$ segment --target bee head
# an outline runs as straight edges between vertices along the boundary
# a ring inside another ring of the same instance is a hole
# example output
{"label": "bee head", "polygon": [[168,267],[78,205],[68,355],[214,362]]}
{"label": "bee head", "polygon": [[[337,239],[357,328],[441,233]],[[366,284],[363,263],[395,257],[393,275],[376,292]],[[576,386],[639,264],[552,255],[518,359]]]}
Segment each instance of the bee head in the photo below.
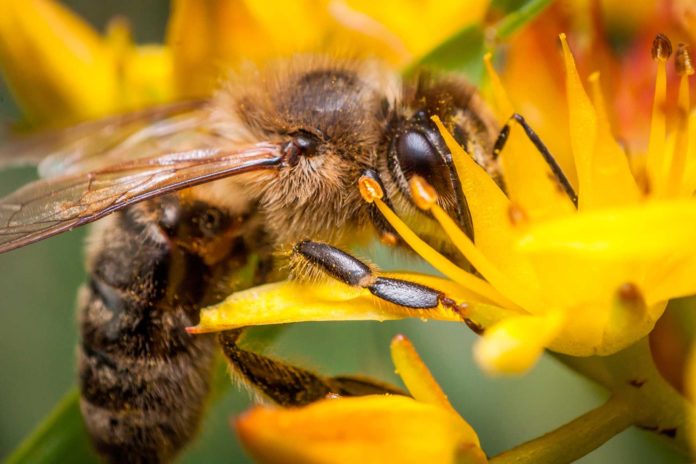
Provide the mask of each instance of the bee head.
{"label": "bee head", "polygon": [[493,143],[497,132],[495,121],[478,97],[472,86],[460,78],[446,77],[435,79],[427,74],[421,74],[414,84],[405,84],[401,105],[396,108],[390,120],[384,147],[386,159],[379,174],[385,184],[387,192],[397,211],[406,218],[415,216],[414,228],[420,228],[427,234],[432,225],[427,215],[417,210],[411,194],[409,182],[416,175],[428,182],[437,191],[439,203],[473,239],[473,230],[466,200],[463,194],[449,149],[432,118],[437,116],[456,140],[481,165],[495,176],[495,164],[492,160]]}
{"label": "bee head", "polygon": [[267,216],[266,223],[279,243],[290,244],[306,238],[341,243],[344,237],[354,238],[357,228],[369,226],[368,207],[362,202],[357,187],[360,174],[373,163],[382,138],[388,107],[387,89],[397,87],[391,81],[399,82],[393,73],[386,72],[374,62],[320,57],[301,57],[269,66],[256,74],[254,81],[239,86],[233,103],[237,117],[249,134],[248,140],[268,141],[281,147],[283,162],[275,177],[258,185],[261,209]]}

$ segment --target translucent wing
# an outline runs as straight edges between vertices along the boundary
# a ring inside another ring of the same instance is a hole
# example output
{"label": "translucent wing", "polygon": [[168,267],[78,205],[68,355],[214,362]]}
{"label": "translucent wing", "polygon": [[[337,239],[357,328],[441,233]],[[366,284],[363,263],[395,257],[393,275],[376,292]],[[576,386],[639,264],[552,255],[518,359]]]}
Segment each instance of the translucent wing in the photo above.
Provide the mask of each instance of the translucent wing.
{"label": "translucent wing", "polygon": [[83,123],[66,129],[49,131],[11,140],[0,145],[0,167],[15,165],[39,165],[39,174],[43,177],[51,177],[72,173],[83,172],[136,157],[146,157],[158,153],[175,150],[179,151],[187,149],[182,147],[175,148],[175,144],[185,139],[195,139],[196,147],[202,147],[199,139],[207,137],[201,121],[205,121],[207,114],[206,101],[186,101],[154,107],[135,112]]}
{"label": "translucent wing", "polygon": [[39,180],[31,183],[0,200],[0,253],[14,249],[93,221],[128,205],[155,196],[244,172],[280,166],[281,158],[278,147],[270,144],[259,144],[232,150],[207,149],[170,153],[135,159],[91,171]]}

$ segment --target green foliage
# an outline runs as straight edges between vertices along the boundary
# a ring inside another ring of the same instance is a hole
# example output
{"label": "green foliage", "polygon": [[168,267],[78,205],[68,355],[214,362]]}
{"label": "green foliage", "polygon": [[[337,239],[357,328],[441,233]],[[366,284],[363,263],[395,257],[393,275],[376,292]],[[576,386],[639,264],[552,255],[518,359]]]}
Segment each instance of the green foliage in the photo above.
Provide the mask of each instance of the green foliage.
{"label": "green foliage", "polygon": [[493,2],[490,15],[494,16],[504,13],[502,17],[491,24],[476,24],[462,29],[422,58],[417,65],[431,68],[462,73],[473,83],[480,83],[483,76],[483,65],[482,58],[488,47],[494,46],[497,41],[508,38],[520,28],[535,18],[544,8],[550,4],[550,0],[528,0],[524,2]]}
{"label": "green foliage", "polygon": [[96,457],[89,444],[79,410],[79,394],[76,389],[72,389],[48,416],[37,428],[15,451],[7,460],[6,464],[31,463],[66,462],[78,462],[83,463],[98,462]]}

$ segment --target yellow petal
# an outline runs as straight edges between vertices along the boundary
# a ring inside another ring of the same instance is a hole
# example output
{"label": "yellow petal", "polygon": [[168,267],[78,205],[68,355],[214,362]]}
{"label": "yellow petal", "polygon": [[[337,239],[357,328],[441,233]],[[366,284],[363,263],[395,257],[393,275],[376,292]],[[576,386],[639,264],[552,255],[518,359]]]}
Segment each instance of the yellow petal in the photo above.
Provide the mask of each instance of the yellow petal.
{"label": "yellow petal", "polygon": [[521,29],[509,45],[510,49],[506,51],[505,65],[502,71],[504,83],[516,110],[523,115],[551,151],[573,185],[577,187],[577,179],[568,136],[567,109],[563,102],[565,98],[564,87],[559,65],[561,64],[555,43],[551,40],[545,27],[528,27]]}
{"label": "yellow petal", "polygon": [[540,220],[573,213],[575,208],[571,201],[553,175],[550,169],[537,149],[527,137],[521,127],[517,123],[512,123],[507,143],[500,154],[500,158],[504,174],[505,182],[510,199],[522,208],[531,220]]}
{"label": "yellow petal", "polygon": [[43,0],[9,1],[0,1],[0,66],[11,90],[28,118],[33,123],[58,125],[108,114],[118,107],[118,82],[115,62],[107,45],[89,25],[57,2]]}
{"label": "yellow petal", "polygon": [[455,310],[441,306],[431,309],[411,309],[389,303],[374,296],[366,289],[354,288],[335,281],[330,281],[314,284],[285,281],[266,285],[234,293],[220,304],[204,309],[201,313],[200,324],[189,331],[197,333],[223,330],[247,326],[314,321],[376,320],[381,321],[413,317],[462,322],[462,317]]}
{"label": "yellow petal", "polygon": [[[594,73],[590,78],[597,120],[595,146],[592,155],[589,175],[592,179],[585,184],[589,186],[583,191],[581,204],[583,208],[591,208],[615,206],[634,203],[640,199],[641,195],[631,171],[626,154],[616,141],[612,135],[601,91],[598,73]],[[578,109],[573,107],[573,103],[569,102],[570,111],[572,115]]]}
{"label": "yellow petal", "polygon": [[345,3],[353,9],[361,12],[382,24],[401,40],[414,58],[424,55],[431,49],[465,26],[482,20],[490,2],[489,0],[476,0],[464,2],[456,0],[436,0],[416,1],[388,0],[377,2],[366,0],[346,0]]}
{"label": "yellow petal", "polygon": [[396,53],[392,42],[398,42],[400,38],[382,34],[382,24],[365,24],[363,12],[350,9],[344,2],[330,2],[326,0],[306,0],[291,2],[272,0],[262,2],[254,1],[232,2],[228,0],[174,0],[172,7],[172,14],[167,33],[167,43],[173,52],[179,92],[184,96],[198,96],[210,93],[218,81],[232,67],[247,60],[262,62],[297,53],[318,52],[328,52],[334,55],[347,53],[376,55],[387,58],[391,62],[401,62],[405,59],[403,49]]}
{"label": "yellow petal", "polygon": [[694,192],[688,191],[684,191],[684,178],[688,160],[689,151],[692,150],[691,145],[690,136],[694,129],[689,127],[691,119],[689,113],[691,106],[690,100],[689,79],[689,74],[683,74],[680,79],[678,102],[679,106],[678,109],[676,139],[667,175],[664,194],[669,197],[673,197],[683,194],[690,195]]}
{"label": "yellow petal", "polygon": [[173,50],[179,90],[185,96],[205,95],[211,91],[217,81],[229,67],[245,60],[259,62],[295,53],[318,52],[355,56],[378,56],[397,66],[406,66],[416,57],[423,55],[459,29],[483,17],[490,0],[461,3],[454,0],[406,3],[393,0],[385,2],[366,2],[362,0],[306,0],[287,2],[277,0],[232,2],[228,0],[174,0],[166,42]]}
{"label": "yellow petal", "polygon": [[305,407],[284,409],[257,407],[241,416],[236,422],[237,431],[244,446],[256,461],[264,463],[328,463],[339,464],[399,462],[403,464],[440,463],[487,463],[485,456],[478,446],[478,439],[471,429],[462,429],[460,420],[448,410],[433,405],[420,403],[408,397],[394,396],[366,396],[362,397],[323,400]]}
{"label": "yellow petal", "polygon": [[[260,41],[262,37],[255,33],[255,25],[248,19],[248,13],[242,2],[234,2],[235,9],[224,8],[225,1],[173,0],[171,6],[171,11],[168,25],[166,42],[173,55],[177,89],[181,96],[188,97],[206,95],[212,91],[221,72],[221,61],[226,58],[223,48],[234,38],[225,36],[226,33],[236,34]],[[220,29],[220,24],[229,24],[227,28]]]}
{"label": "yellow petal", "polygon": [[525,283],[531,288],[537,288],[536,275],[524,256],[512,252],[516,238],[517,233],[511,221],[510,216],[513,206],[506,196],[491,178],[464,150],[456,141],[443,125],[438,117],[432,119],[438,127],[451,153],[464,195],[467,199],[467,204],[471,213],[473,222],[476,247],[491,261],[497,266],[520,281]]}
{"label": "yellow petal", "polygon": [[668,255],[651,265],[646,273],[646,277],[645,281],[648,283],[646,291],[646,302],[650,305],[656,304],[660,302],[665,302],[670,299],[688,296],[696,293],[696,285],[693,281],[693,276],[696,275],[696,251],[690,250],[690,251],[678,254]]}
{"label": "yellow petal", "polygon": [[635,284],[640,288],[649,309],[642,323],[635,325],[636,334],[650,326],[661,313],[663,306],[658,304],[669,298],[696,293],[696,285],[691,277],[696,266],[696,253],[693,249],[693,238],[696,233],[696,203],[691,199],[669,202],[655,202],[618,209],[603,209],[563,218],[530,227],[519,243],[520,251],[529,255],[537,270],[550,300],[572,312],[576,321],[586,319],[601,327],[611,310],[615,290],[627,283]]}
{"label": "yellow petal", "polygon": [[123,17],[116,17],[109,21],[104,40],[110,49],[115,61],[118,71],[119,95],[118,99],[119,107],[111,110],[116,111],[132,110],[172,101],[176,98],[174,80],[172,55],[169,48],[161,45],[146,45],[136,46],[132,39],[129,21]]}
{"label": "yellow petal", "polygon": [[487,372],[491,374],[521,374],[531,368],[542,354],[544,349],[557,334],[561,326],[563,319],[559,313],[552,313],[544,317],[536,316],[519,316],[515,318],[509,318],[497,324],[485,332],[482,338],[478,340],[474,348],[474,356],[479,365]]}
{"label": "yellow petal", "polygon": [[565,34],[561,34],[560,37],[566,69],[566,82],[567,104],[569,110],[570,140],[578,177],[579,208],[584,210],[586,199],[590,199],[594,187],[592,183],[592,166],[597,130],[597,118],[593,107],[584,89],[577,70],[573,56],[567,44]]}
{"label": "yellow petal", "polygon": [[[603,295],[577,301],[575,306],[567,307],[565,322],[556,336],[546,345],[550,350],[574,356],[610,355],[628,347],[649,334],[664,311],[666,306],[665,301],[648,307],[645,301],[642,288],[632,282],[626,282],[616,287],[611,287],[602,283],[597,285],[602,289]],[[595,289],[590,289],[589,293],[595,294],[600,293]]]}
{"label": "yellow petal", "polygon": [[561,253],[567,257],[585,256],[600,261],[636,258],[647,261],[689,252],[693,247],[693,238],[696,234],[696,201],[687,199],[671,201],[658,201],[619,208],[588,212],[530,226],[521,237],[518,244],[519,250],[526,253]]}
{"label": "yellow petal", "polygon": [[[685,170],[683,192],[687,193],[696,191],[696,144],[691,142],[688,146],[687,158],[687,162]],[[696,111],[691,111],[688,124],[688,139],[692,141],[696,140]]]}
{"label": "yellow petal", "polygon": [[266,2],[217,0],[202,1],[196,0],[174,0],[167,33],[167,45],[172,49],[178,89],[182,96],[199,96],[209,94],[229,69],[243,60],[261,61],[293,52],[307,51],[307,47],[316,46],[316,38],[323,34],[326,21],[317,16],[326,14],[324,1],[283,2],[275,1]]}
{"label": "yellow petal", "polygon": [[522,284],[499,269],[482,254],[470,239],[447,214],[439,205],[433,205],[431,211],[433,215],[440,224],[452,242],[479,273],[505,296],[520,306],[531,312],[538,311],[544,304],[538,287],[529,287],[526,282]]}
{"label": "yellow petal", "polygon": [[397,372],[403,381],[411,395],[418,401],[438,406],[455,412],[446,395],[441,389],[427,367],[418,354],[410,341],[404,335],[397,335],[392,340],[390,348],[392,360]]}
{"label": "yellow petal", "polygon": [[492,54],[489,52],[484,55],[484,64],[489,80],[490,89],[495,110],[500,124],[503,125],[514,112],[514,108],[511,102],[505,87],[502,82],[501,78],[495,70],[492,61]]}
{"label": "yellow petal", "polygon": [[653,329],[655,323],[663,313],[666,306],[665,302],[649,307],[645,299],[645,290],[633,282],[628,282],[617,288],[608,315],[601,344],[597,349],[597,353],[602,355],[616,352],[644,337]]}
{"label": "yellow petal", "polygon": [[[500,162],[503,169],[508,196],[532,218],[537,219],[570,213],[574,211],[574,207],[569,199],[552,176],[549,168],[538,151],[529,140],[523,130],[516,122],[511,121],[507,143],[500,153]],[[492,89],[499,115],[504,115],[501,124],[506,123],[513,113],[514,109],[498,75],[492,65],[489,54],[484,59],[487,71],[491,79]]]}
{"label": "yellow petal", "polygon": [[166,46],[145,45],[131,48],[123,57],[122,76],[122,104],[129,109],[136,109],[155,104],[173,101],[177,96],[174,82],[172,54]]}
{"label": "yellow petal", "polygon": [[443,408],[461,419],[461,427],[473,440],[475,446],[480,447],[477,435],[471,426],[463,420],[452,406],[446,396],[409,340],[404,335],[398,335],[392,339],[391,348],[392,360],[397,372],[406,386],[409,392],[417,401]]}

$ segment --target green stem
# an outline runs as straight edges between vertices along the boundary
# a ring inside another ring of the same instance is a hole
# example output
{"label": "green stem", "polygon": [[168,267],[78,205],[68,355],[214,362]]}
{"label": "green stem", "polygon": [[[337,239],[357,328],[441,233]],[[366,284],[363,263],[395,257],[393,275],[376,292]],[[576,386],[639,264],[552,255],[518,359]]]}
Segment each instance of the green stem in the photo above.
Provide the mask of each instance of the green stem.
{"label": "green stem", "polygon": [[616,435],[632,425],[633,419],[625,402],[613,395],[607,402],[553,431],[516,447],[490,459],[490,464],[532,464],[557,464],[573,462],[597,448]]}
{"label": "green stem", "polygon": [[651,354],[648,336],[626,348],[610,356],[581,358],[557,354],[554,356],[578,372],[603,385],[628,405],[637,426],[654,434],[685,454],[690,454],[689,431],[696,429],[696,407],[665,381],[655,365]]}

